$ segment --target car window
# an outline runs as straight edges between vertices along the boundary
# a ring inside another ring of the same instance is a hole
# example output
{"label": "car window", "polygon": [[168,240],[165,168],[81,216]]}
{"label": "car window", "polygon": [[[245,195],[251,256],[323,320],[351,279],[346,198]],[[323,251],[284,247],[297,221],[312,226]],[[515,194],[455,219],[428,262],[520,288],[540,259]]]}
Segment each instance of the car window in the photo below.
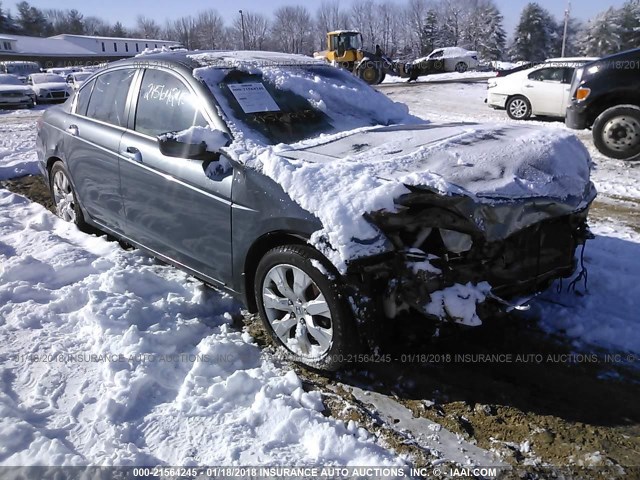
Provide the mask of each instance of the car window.
{"label": "car window", "polygon": [[431,58],[439,58],[443,56],[444,52],[443,50],[439,50],[441,51],[436,51],[431,54],[430,57]]}
{"label": "car window", "polygon": [[147,69],[144,74],[138,98],[135,120],[135,130],[146,135],[155,136],[169,132],[183,131],[193,126],[201,126],[206,127],[208,124],[197,106],[197,99],[182,81],[173,75],[160,70]]}
{"label": "car window", "polygon": [[103,121],[118,126],[126,126],[126,102],[129,89],[135,70],[133,69],[122,69],[103,74],[96,78],[90,100],[89,101],[86,115],[91,118]]}
{"label": "car window", "polygon": [[570,67],[565,67],[564,70],[563,79],[563,83],[567,84],[571,84],[572,83],[572,79],[575,69],[576,68]]}
{"label": "car window", "polygon": [[529,79],[534,81],[563,82],[564,68],[543,68],[530,73],[528,76]]}
{"label": "car window", "polygon": [[76,107],[75,114],[86,116],[89,100],[91,96],[91,92],[95,83],[95,78],[81,89],[79,91],[76,103]]}

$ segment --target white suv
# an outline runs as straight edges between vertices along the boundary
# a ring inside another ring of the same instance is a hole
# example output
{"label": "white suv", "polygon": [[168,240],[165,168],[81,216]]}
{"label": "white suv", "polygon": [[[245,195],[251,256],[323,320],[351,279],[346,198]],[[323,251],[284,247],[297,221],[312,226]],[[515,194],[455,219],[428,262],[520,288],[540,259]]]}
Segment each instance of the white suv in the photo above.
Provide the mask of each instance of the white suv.
{"label": "white suv", "polygon": [[569,101],[571,81],[575,69],[597,58],[578,57],[576,58],[556,58],[550,59],[534,67],[505,76],[488,80],[488,93],[486,102],[490,107],[498,109],[505,109],[510,118],[518,120],[524,120],[536,115],[564,118]]}

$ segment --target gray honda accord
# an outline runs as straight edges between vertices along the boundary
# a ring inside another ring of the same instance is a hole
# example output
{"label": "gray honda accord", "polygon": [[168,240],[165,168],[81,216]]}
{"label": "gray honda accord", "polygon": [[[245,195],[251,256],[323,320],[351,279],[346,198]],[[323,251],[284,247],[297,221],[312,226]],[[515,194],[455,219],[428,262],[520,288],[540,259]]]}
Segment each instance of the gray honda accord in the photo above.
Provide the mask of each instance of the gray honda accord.
{"label": "gray honda accord", "polygon": [[377,344],[385,328],[403,311],[421,318],[475,326],[494,308],[519,309],[558,279],[577,275],[576,249],[584,246],[590,234],[585,220],[596,193],[590,178],[591,160],[583,145],[568,132],[511,124],[434,124],[410,115],[406,106],[392,101],[346,71],[308,57],[267,52],[199,52],[177,51],[144,55],[110,64],[89,78],[63,106],[47,110],[38,124],[37,147],[40,169],[48,182],[58,215],[82,229],[105,232],[186,271],[210,285],[239,297],[251,312],[258,312],[272,340],[295,360],[315,368],[335,370]]}

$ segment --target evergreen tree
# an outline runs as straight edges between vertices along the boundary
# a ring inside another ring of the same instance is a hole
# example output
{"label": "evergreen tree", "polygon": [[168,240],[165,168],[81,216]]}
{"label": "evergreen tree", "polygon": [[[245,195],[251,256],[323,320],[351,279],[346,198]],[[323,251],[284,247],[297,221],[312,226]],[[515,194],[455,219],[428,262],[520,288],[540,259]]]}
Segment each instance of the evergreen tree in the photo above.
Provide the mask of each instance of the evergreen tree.
{"label": "evergreen tree", "polygon": [[436,48],[440,46],[439,37],[439,25],[437,12],[431,8],[426,15],[420,37],[421,43],[421,55],[427,55],[433,51]]}
{"label": "evergreen tree", "polygon": [[624,5],[619,12],[621,30],[620,46],[622,50],[634,49],[640,47],[640,0],[629,0]]}
{"label": "evergreen tree", "polygon": [[[565,48],[565,57],[579,56],[583,47],[581,42],[581,38],[583,27],[580,21],[574,17],[570,17],[568,21]],[[559,57],[562,55],[562,47],[564,32],[564,21],[557,23],[556,37],[552,51],[550,56]]]}
{"label": "evergreen tree", "polygon": [[85,27],[82,14],[77,10],[73,9],[68,12],[67,16],[68,28],[67,26],[68,31],[65,33],[83,35],[85,32]]}
{"label": "evergreen tree", "polygon": [[549,12],[536,3],[532,2],[525,6],[522,12],[519,24],[516,28],[514,41],[511,48],[511,56],[513,60],[536,61],[543,61],[547,58],[553,55],[558,36],[557,31],[557,24]]}
{"label": "evergreen tree", "polygon": [[51,34],[52,30],[52,26],[47,20],[43,12],[35,7],[30,6],[28,2],[24,1],[20,1],[16,6],[18,10],[17,26],[18,26],[22,34],[34,36],[47,36]]}
{"label": "evergreen tree", "polygon": [[127,37],[127,32],[120,21],[117,21],[111,29],[111,36],[120,38]]}
{"label": "evergreen tree", "polygon": [[501,60],[506,46],[506,33],[503,26],[503,17],[499,10],[492,2],[480,9],[477,16],[479,26],[478,37],[476,43],[476,48],[481,58],[489,60]]}
{"label": "evergreen tree", "polygon": [[589,56],[603,56],[618,52],[621,48],[623,33],[623,29],[621,25],[621,12],[611,7],[606,11],[599,14],[594,20],[590,21],[585,30],[582,41],[583,49],[583,54]]}

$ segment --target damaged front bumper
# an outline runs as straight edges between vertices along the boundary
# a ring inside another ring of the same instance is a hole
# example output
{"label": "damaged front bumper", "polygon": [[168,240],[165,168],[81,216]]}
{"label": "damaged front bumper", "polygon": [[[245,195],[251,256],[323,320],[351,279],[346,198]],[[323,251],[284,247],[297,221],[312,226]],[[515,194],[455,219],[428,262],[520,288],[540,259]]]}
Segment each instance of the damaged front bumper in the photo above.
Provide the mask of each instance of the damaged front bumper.
{"label": "damaged front bumper", "polygon": [[393,243],[395,250],[386,254],[356,261],[349,265],[347,284],[354,286],[349,293],[356,316],[362,323],[375,324],[377,312],[384,311],[386,317],[392,318],[404,310],[413,310],[436,319],[471,325],[480,325],[482,316],[497,310],[524,309],[528,300],[551,285],[556,279],[572,277],[577,267],[575,251],[591,237],[587,224],[589,206],[595,197],[595,189],[591,185],[584,198],[573,203],[561,203],[540,199],[513,204],[479,205],[466,197],[447,197],[427,192],[412,193],[399,202],[399,211],[394,213],[378,212],[369,216],[371,222],[378,226]]}

